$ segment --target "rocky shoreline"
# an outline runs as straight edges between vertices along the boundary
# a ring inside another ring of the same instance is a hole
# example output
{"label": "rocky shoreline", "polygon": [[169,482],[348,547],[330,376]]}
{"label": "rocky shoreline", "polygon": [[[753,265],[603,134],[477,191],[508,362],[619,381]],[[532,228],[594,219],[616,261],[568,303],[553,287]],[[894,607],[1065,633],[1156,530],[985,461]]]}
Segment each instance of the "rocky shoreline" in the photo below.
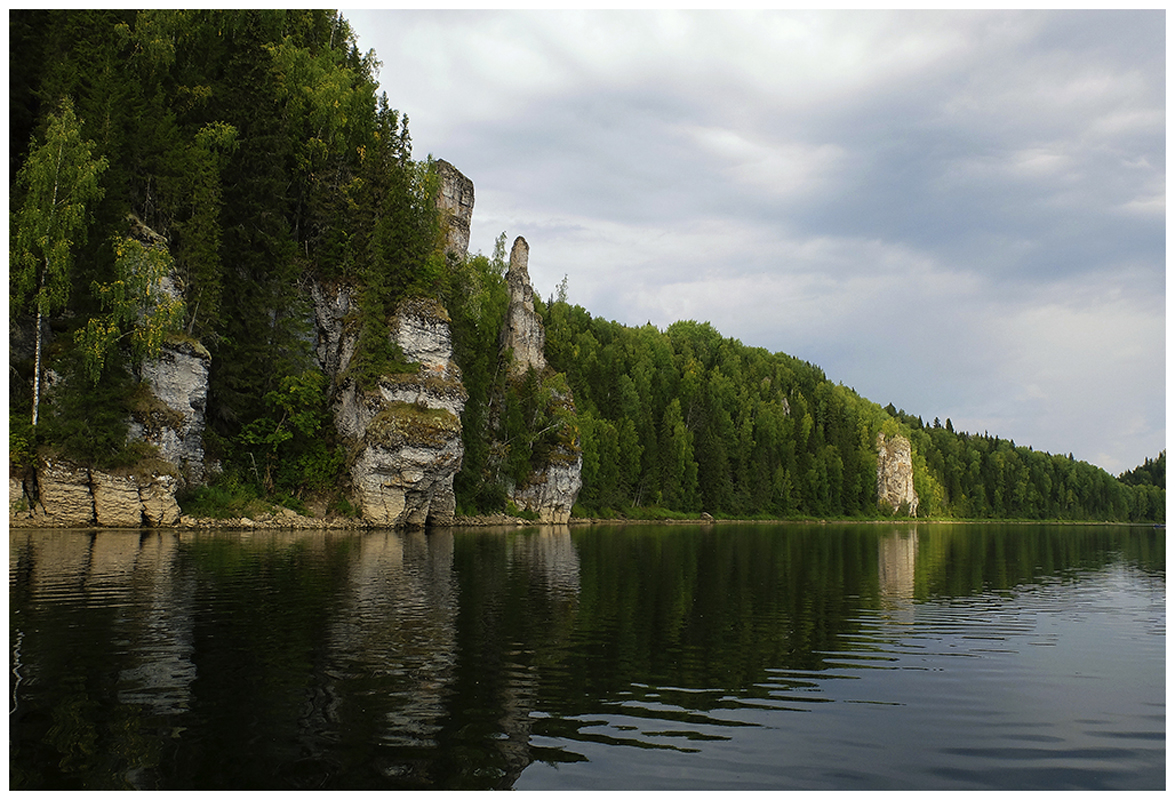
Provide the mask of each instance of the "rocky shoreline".
{"label": "rocky shoreline", "polygon": [[[390,528],[361,518],[340,516],[324,517],[307,516],[283,507],[279,507],[256,517],[232,517],[218,518],[183,515],[170,525],[158,527],[110,524],[71,525],[36,517],[30,514],[10,514],[9,529],[63,529],[81,532],[115,529],[137,530],[143,533],[161,530],[182,532],[195,530],[350,531],[354,532],[384,530]],[[806,524],[810,525],[849,524],[909,525],[914,524],[1021,524],[1128,525],[1132,523],[1088,521],[986,519],[968,520],[946,519],[916,519],[897,517],[873,519],[791,519],[769,520],[714,519],[707,514],[697,518],[673,519],[571,518],[565,523],[553,523],[500,514],[453,517],[451,524],[432,526],[422,530],[445,530],[459,528],[481,528],[516,529],[560,524],[574,527],[646,525],[669,525]]]}

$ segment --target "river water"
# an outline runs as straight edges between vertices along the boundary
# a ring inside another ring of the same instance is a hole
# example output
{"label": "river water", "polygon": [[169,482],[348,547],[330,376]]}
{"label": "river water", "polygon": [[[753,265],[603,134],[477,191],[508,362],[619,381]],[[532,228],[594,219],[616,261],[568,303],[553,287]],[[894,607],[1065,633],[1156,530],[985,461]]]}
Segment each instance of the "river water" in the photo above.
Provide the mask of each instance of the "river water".
{"label": "river water", "polygon": [[1163,789],[1165,785],[1165,531],[1103,526],[801,524],[539,528],[432,532],[342,532],[10,531],[10,784],[12,788],[307,789]]}

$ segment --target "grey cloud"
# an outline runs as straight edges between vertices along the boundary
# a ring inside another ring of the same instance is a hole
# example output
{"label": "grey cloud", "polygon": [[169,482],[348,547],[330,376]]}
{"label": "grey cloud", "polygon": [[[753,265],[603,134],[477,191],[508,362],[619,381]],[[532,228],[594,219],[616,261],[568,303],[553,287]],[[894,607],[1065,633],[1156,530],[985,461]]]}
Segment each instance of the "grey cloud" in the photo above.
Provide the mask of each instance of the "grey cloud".
{"label": "grey cloud", "polygon": [[[528,237],[535,288],[546,295],[566,273],[572,298],[594,314],[632,324],[706,318],[727,335],[815,362],[871,399],[929,417],[947,416],[1044,449],[1058,449],[1126,469],[1163,447],[1162,295],[1165,290],[1165,36],[1162,12],[824,13],[536,13],[488,14],[368,12],[355,27],[384,60],[402,95],[389,88],[392,104],[409,112],[418,156],[428,152],[453,162],[476,182],[474,246],[488,253],[498,232]],[[1092,388],[1109,382],[1121,388],[1118,400]]]}

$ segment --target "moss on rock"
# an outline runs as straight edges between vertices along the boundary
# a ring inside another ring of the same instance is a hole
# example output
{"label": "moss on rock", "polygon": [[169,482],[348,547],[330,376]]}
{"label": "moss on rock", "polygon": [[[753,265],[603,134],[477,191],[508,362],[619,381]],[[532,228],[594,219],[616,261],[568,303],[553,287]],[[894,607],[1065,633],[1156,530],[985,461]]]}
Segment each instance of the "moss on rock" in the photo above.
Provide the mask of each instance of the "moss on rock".
{"label": "moss on rock", "polygon": [[459,417],[445,409],[433,409],[418,404],[394,401],[388,403],[373,419],[367,429],[366,436],[368,441],[385,447],[418,446],[441,448],[455,437],[460,437],[461,425]]}

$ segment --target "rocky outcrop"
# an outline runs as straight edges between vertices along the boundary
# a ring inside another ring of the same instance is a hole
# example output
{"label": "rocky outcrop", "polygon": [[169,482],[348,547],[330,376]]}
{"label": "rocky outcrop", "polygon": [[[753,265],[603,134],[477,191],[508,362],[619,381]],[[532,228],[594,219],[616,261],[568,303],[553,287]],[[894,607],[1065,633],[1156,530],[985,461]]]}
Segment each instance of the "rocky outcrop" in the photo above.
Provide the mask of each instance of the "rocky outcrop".
{"label": "rocky outcrop", "polygon": [[159,357],[142,362],[138,374],[149,391],[149,396],[136,397],[129,427],[128,438],[144,441],[156,447],[162,459],[174,467],[182,483],[186,485],[200,484],[204,479],[204,460],[203,437],[211,355],[201,344],[193,340],[177,338],[164,344]]}
{"label": "rocky outcrop", "polygon": [[358,339],[358,330],[350,321],[357,319],[358,310],[353,287],[346,285],[327,285],[312,281],[309,286],[310,299],[313,312],[316,335],[314,350],[317,361],[325,374],[332,379],[332,386],[336,386],[348,367],[353,356]]}
{"label": "rocky outcrop", "polygon": [[438,411],[402,403],[383,403],[365,433],[360,452],[352,464],[352,485],[365,520],[380,526],[418,528],[427,525],[451,525],[455,514],[453,480],[461,464],[463,453],[459,418],[446,411]]}
{"label": "rocky outcrop", "polygon": [[133,476],[90,471],[90,489],[93,505],[95,522],[102,527],[139,527],[143,521],[142,506],[137,484]]}
{"label": "rocky outcrop", "polygon": [[509,363],[509,374],[514,377],[524,376],[531,367],[539,373],[547,366],[544,355],[545,331],[534,309],[534,291],[531,285],[528,270],[529,245],[520,235],[514,242],[511,251],[509,268],[506,276],[510,297],[507,314],[500,337],[501,350],[512,352],[513,356]]}
{"label": "rocky outcrop", "polygon": [[539,521],[550,524],[567,524],[582,485],[582,451],[577,447],[559,447],[548,460],[545,467],[533,473],[525,486],[515,488],[511,494],[513,502],[520,508],[537,514]]}
{"label": "rocky outcrop", "polygon": [[905,508],[911,517],[916,516],[919,502],[914,486],[911,443],[908,439],[900,435],[887,436],[883,433],[878,435],[877,445],[878,451],[877,484],[878,502],[880,507],[889,509],[891,513],[897,513]]}
{"label": "rocky outcrop", "polygon": [[[203,431],[211,355],[198,341],[177,334],[164,343],[158,356],[138,364],[135,371],[140,383],[129,400],[128,441],[141,441],[153,446],[155,454],[143,459],[132,471],[108,472],[88,468],[60,458],[42,458],[17,475],[10,474],[10,523],[74,527],[83,526],[126,527],[175,525],[180,516],[175,494],[181,486],[201,483],[204,479]],[[168,240],[128,214],[128,234],[146,246],[166,250]],[[159,300],[176,301],[183,295],[177,277],[164,275],[157,288]],[[32,336],[10,335],[10,356],[22,357],[24,341]],[[51,392],[53,381],[46,381],[46,390]]]}
{"label": "rocky outcrop", "polygon": [[[455,512],[453,480],[464,458],[460,417],[468,397],[452,355],[451,321],[445,309],[432,298],[407,298],[398,305],[389,326],[389,336],[401,349],[405,361],[419,365],[409,373],[381,375],[375,387],[361,388],[347,373],[358,342],[359,311],[354,288],[347,285],[327,285],[314,282],[309,286],[316,330],[315,353],[320,366],[332,382],[332,409],[337,431],[348,441],[352,496],[367,523],[392,527],[415,527],[452,524]],[[446,161],[436,162],[440,186],[437,204],[442,214],[448,255],[461,259],[467,255],[474,196],[473,183]]]}
{"label": "rocky outcrop", "polygon": [[537,465],[532,457],[532,470],[523,483],[506,487],[509,498],[519,509],[533,513],[544,523],[567,524],[582,484],[582,452],[574,433],[575,408],[572,396],[563,379],[551,380],[554,374],[548,367],[544,354],[545,330],[534,308],[534,293],[528,272],[529,246],[523,237],[516,237],[512,248],[507,278],[509,305],[499,340],[502,356],[507,362],[507,373],[514,384],[521,384],[531,371],[542,379],[541,419],[549,421],[546,439],[554,438],[554,444],[544,448]]}
{"label": "rocky outcrop", "polygon": [[33,517],[46,525],[65,527],[80,527],[94,524],[95,518],[93,498],[90,486],[90,473],[88,469],[63,460],[41,460],[37,470],[37,494],[36,503],[33,507]]}
{"label": "rocky outcrop", "polygon": [[449,163],[443,160],[437,160],[436,165],[440,185],[437,201],[437,205],[442,214],[446,240],[446,253],[458,258],[463,258],[467,255],[470,236],[470,226],[474,202],[474,183]]}
{"label": "rocky outcrop", "polygon": [[[158,356],[145,360],[137,366],[136,374],[147,390],[141,391],[133,398],[128,439],[143,441],[156,447],[161,458],[173,467],[182,485],[195,485],[204,481],[204,458],[203,437],[211,355],[200,342],[182,334],[173,334],[162,346]],[[130,213],[127,217],[129,235],[147,247],[167,251],[168,241]],[[183,291],[178,276],[173,273],[163,277],[157,288],[159,302],[183,301]]]}
{"label": "rocky outcrop", "polygon": [[[452,357],[450,319],[438,302],[425,298],[408,298],[398,306],[390,334],[408,359],[419,365],[414,372],[382,376],[374,389],[364,391],[351,379],[343,378],[333,408],[337,429],[351,444],[350,472],[354,497],[368,523],[392,527],[417,527],[452,524],[455,512],[453,481],[463,458],[460,415],[468,396]],[[315,312],[319,318],[330,318],[328,313]]]}
{"label": "rocky outcrop", "polygon": [[10,478],[10,524],[14,526],[30,525],[56,527],[159,527],[176,525],[180,518],[180,511],[175,499],[177,480],[163,464],[126,473],[114,473],[91,469],[63,459],[45,458],[38,463],[35,476],[36,491],[31,493],[26,485]]}
{"label": "rocky outcrop", "polygon": [[148,476],[141,476],[137,479],[144,524],[153,527],[164,527],[178,524],[181,517],[180,509],[175,499],[178,482],[178,478],[163,472],[157,472]]}

